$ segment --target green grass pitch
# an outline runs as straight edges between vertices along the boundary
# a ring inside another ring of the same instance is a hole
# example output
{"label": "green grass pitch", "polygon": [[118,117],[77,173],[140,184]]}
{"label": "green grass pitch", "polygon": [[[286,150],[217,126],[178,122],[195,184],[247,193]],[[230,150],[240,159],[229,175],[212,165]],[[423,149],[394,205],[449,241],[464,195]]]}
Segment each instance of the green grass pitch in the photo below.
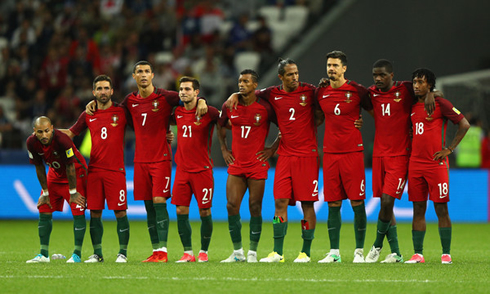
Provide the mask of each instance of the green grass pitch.
{"label": "green grass pitch", "polygon": [[[169,263],[149,264],[140,262],[152,253],[145,222],[131,221],[131,235],[128,252],[129,264],[118,264],[114,263],[118,249],[115,222],[104,221],[103,249],[105,262],[101,264],[66,264],[66,260],[53,260],[48,264],[25,264],[26,260],[34,257],[39,251],[36,221],[0,221],[0,293],[219,293],[439,293],[490,293],[490,224],[453,224],[452,265],[444,265],[440,263],[441,248],[436,224],[428,224],[424,250],[425,264],[353,264],[354,238],[352,223],[344,223],[341,232],[341,244],[342,264],[317,264],[328,250],[329,242],[325,223],[318,223],[312,247],[312,262],[308,264],[296,264],[292,262],[300,250],[302,243],[299,223],[290,223],[285,242],[285,264],[220,264],[220,260],[227,258],[232,251],[232,246],[228,231],[227,223],[215,222],[208,263],[176,264],[183,252],[175,222],[171,223],[169,237]],[[73,245],[72,222],[54,220],[49,254],[60,253],[70,257]],[[398,224],[398,232],[401,252],[406,260],[412,255],[411,224]],[[263,231],[258,252],[259,258],[265,257],[273,249],[272,224],[268,222],[263,224]],[[364,254],[369,251],[375,236],[375,224],[368,224]],[[198,252],[200,246],[199,223],[192,223],[194,252]],[[88,229],[83,248],[83,260],[93,253]],[[245,251],[248,251],[248,224],[244,222],[242,230]],[[380,260],[389,254],[389,246],[386,241]]]}

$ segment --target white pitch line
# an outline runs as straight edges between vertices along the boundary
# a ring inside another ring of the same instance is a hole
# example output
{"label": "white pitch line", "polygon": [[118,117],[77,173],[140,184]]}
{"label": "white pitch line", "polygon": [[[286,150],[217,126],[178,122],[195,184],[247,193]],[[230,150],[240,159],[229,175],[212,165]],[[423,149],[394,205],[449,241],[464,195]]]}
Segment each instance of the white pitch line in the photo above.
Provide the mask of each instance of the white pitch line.
{"label": "white pitch line", "polygon": [[[363,283],[447,283],[447,280],[419,280],[415,279],[405,280],[369,279],[364,280],[360,279],[353,280],[341,279],[307,279],[285,278],[247,278],[225,277],[218,278],[210,277],[157,277],[135,276],[100,276],[99,279],[120,280],[161,280],[184,281],[226,281],[249,282],[299,282],[322,283],[344,283],[348,282]],[[19,278],[26,279],[41,279],[52,278],[59,279],[72,278],[72,276],[67,276],[35,275],[22,276],[10,275],[0,275],[0,279],[15,279]],[[453,281],[459,283],[463,283],[466,281]],[[98,278],[96,277],[91,277],[91,279]]]}

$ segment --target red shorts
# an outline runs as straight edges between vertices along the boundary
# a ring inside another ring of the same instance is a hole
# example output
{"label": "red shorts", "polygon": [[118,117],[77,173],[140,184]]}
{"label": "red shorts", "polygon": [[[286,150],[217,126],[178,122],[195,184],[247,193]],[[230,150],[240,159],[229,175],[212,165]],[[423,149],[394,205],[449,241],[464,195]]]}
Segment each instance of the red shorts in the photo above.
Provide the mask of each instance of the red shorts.
{"label": "red shorts", "polygon": [[[51,213],[55,211],[63,211],[64,200],[69,204],[70,196],[69,191],[69,187],[68,183],[59,183],[47,181],[48,188],[50,201],[52,208],[45,204],[39,207],[39,213]],[[86,169],[76,169],[77,179],[77,192],[86,197],[86,193],[87,173]],[[73,215],[84,215],[85,211],[85,207],[81,207],[79,204],[71,203],[70,206]]]}
{"label": "red shorts", "polygon": [[373,197],[381,197],[383,193],[395,198],[401,199],[406,183],[408,171],[409,156],[397,156],[393,157],[374,157],[373,160],[372,179],[373,191]]}
{"label": "red shorts", "polygon": [[101,169],[91,169],[88,175],[87,192],[87,208],[91,210],[103,210],[105,206],[105,199],[107,202],[108,209],[113,210],[127,210],[127,201],[126,178],[123,172],[112,171]]}
{"label": "red shorts", "polygon": [[269,166],[268,162],[264,162],[258,161],[252,166],[248,167],[245,168],[240,166],[230,165],[228,168],[228,174],[249,179],[262,180],[266,180],[268,177],[268,172]]}
{"label": "red shorts", "polygon": [[429,199],[435,202],[442,203],[449,202],[449,172],[447,168],[440,168],[425,170],[409,170],[408,181],[408,187],[409,201],[428,201],[428,195],[430,195]]}
{"label": "red shorts", "polygon": [[361,200],[365,199],[365,182],[364,159],[363,152],[352,152],[339,154],[331,153],[324,153],[323,160],[324,193],[324,198],[325,202],[339,201],[344,199],[357,200]]}
{"label": "red shorts", "polygon": [[160,197],[171,198],[171,161],[160,161],[162,162],[148,163],[142,163],[136,162],[134,166],[134,200],[151,200],[155,197]]}
{"label": "red shorts", "polygon": [[300,157],[286,156],[280,155],[276,165],[274,184],[274,199],[290,199],[289,205],[295,205],[297,201],[318,201],[318,183],[319,161],[318,157]]}
{"label": "red shorts", "polygon": [[177,168],[173,187],[171,203],[178,206],[188,206],[189,208],[193,193],[195,195],[199,209],[211,208],[213,195],[214,185],[213,171],[210,169],[205,171],[194,173],[185,172],[178,168]]}

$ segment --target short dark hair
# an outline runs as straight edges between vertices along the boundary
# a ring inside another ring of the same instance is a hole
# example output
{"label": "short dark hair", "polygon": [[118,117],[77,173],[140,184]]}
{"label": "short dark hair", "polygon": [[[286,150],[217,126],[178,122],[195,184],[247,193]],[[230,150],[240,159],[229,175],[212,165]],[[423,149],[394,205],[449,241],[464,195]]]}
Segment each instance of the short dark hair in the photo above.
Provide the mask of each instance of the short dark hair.
{"label": "short dark hair", "polygon": [[179,85],[184,82],[192,82],[192,87],[193,85],[194,90],[196,90],[200,89],[200,85],[199,81],[195,78],[187,76],[184,76],[179,79]]}
{"label": "short dark hair", "polygon": [[433,91],[434,87],[435,89],[436,81],[436,77],[434,73],[429,69],[425,68],[417,68],[412,74],[412,80],[413,82],[414,78],[421,78],[425,77],[427,83],[431,85],[430,91]]}
{"label": "short dark hair", "polygon": [[141,61],[136,62],[133,68],[133,73],[137,72],[136,71],[136,67],[140,65],[146,65],[150,66],[151,72],[155,71],[153,70],[153,66],[149,62],[145,60],[141,60]]}
{"label": "short dark hair", "polygon": [[393,73],[393,66],[391,62],[389,60],[385,59],[379,59],[373,64],[373,68],[385,68],[388,73]]}
{"label": "short dark hair", "polygon": [[240,75],[250,74],[252,78],[252,81],[256,83],[258,83],[259,75],[254,70],[250,69],[246,69],[241,72],[240,71]]}
{"label": "short dark hair", "polygon": [[296,64],[297,63],[293,60],[289,58],[284,59],[280,58],[279,60],[278,67],[278,74],[282,76],[285,74],[285,69],[284,69],[286,65],[292,64]]}
{"label": "short dark hair", "polygon": [[109,76],[105,75],[100,75],[96,77],[93,82],[93,89],[94,91],[96,87],[96,83],[102,81],[108,81],[111,89],[113,88],[113,84],[111,78]]}
{"label": "short dark hair", "polygon": [[326,60],[330,59],[328,58],[340,59],[343,66],[347,65],[347,56],[344,52],[336,50],[335,50],[326,54]]}

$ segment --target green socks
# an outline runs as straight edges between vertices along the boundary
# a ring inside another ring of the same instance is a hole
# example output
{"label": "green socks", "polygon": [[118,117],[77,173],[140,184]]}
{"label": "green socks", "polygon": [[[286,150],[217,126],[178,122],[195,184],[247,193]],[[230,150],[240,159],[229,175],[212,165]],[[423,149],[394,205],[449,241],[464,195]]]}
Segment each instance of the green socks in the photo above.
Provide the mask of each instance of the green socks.
{"label": "green socks", "polygon": [[129,222],[127,216],[126,214],[126,216],[118,218],[116,218],[117,222],[117,231],[119,242],[119,244],[120,248],[119,253],[125,255],[123,256],[127,256],[127,250],[130,234],[129,226]]}
{"label": "green socks", "polygon": [[419,254],[423,254],[423,247],[424,239],[426,231],[418,231],[412,230],[412,235],[414,250],[414,252]]}
{"label": "green socks", "polygon": [[329,207],[328,221],[327,222],[329,236],[330,244],[330,249],[339,249],[340,238],[341,220],[341,215],[340,213],[341,207]]}
{"label": "green socks", "polygon": [[311,256],[310,254],[312,241],[314,238],[314,233],[315,229],[311,229],[307,230],[303,229],[302,232],[303,243],[302,252],[304,252],[307,256]]}
{"label": "green socks", "polygon": [[74,230],[75,248],[73,252],[73,253],[79,255],[77,256],[81,257],[81,251],[83,243],[83,241],[86,229],[86,222],[85,215],[75,215],[74,217],[73,215],[74,221],[74,227],[73,225]]}
{"label": "green socks", "polygon": [[49,257],[49,244],[50,236],[52,229],[52,215],[50,214],[39,214],[38,230],[40,241],[40,252],[43,256],[48,257]]}
{"label": "green socks", "polygon": [[154,203],[153,205],[155,210],[156,220],[156,226],[159,242],[159,248],[168,246],[167,245],[168,236],[169,224],[169,217],[166,203]]}
{"label": "green socks", "polygon": [[392,221],[385,222],[378,218],[377,225],[377,229],[376,238],[373,246],[377,248],[382,248],[383,246],[384,237],[385,237],[390,227],[390,222]]}
{"label": "green socks", "polygon": [[396,253],[398,256],[402,256],[401,255],[399,248],[397,233],[397,227],[396,225],[394,226],[390,226],[386,234],[388,242],[390,246],[391,250],[392,253]]}
{"label": "green socks", "polygon": [[442,227],[444,228],[439,228],[439,233],[441,241],[442,249],[442,253],[445,254],[450,254],[451,238],[452,232],[452,228],[450,227]]}
{"label": "green socks", "polygon": [[260,239],[262,227],[262,217],[260,216],[258,217],[251,217],[250,220],[250,250],[255,251],[257,251],[258,245],[258,243]]}
{"label": "green socks", "polygon": [[102,245],[101,245],[103,233],[103,225],[102,223],[101,218],[90,217],[90,234],[94,250],[94,254],[96,254],[101,257],[103,256],[102,253]]}
{"label": "green socks", "polygon": [[205,217],[201,217],[201,250],[207,252],[208,250],[211,239],[213,228],[213,224],[211,215]]}
{"label": "green socks", "polygon": [[239,213],[236,215],[228,216],[229,231],[233,243],[234,249],[235,250],[242,248],[241,229],[242,226]]}
{"label": "green socks", "polygon": [[288,222],[284,220],[280,217],[275,216],[273,220],[274,249],[274,253],[275,252],[282,256],[283,255],[283,251],[284,239],[287,232]]}
{"label": "green socks", "polygon": [[178,232],[185,251],[189,251],[192,250],[192,231],[189,220],[189,215],[187,214],[178,214],[177,216],[177,220]]}
{"label": "green socks", "polygon": [[158,249],[159,247],[159,239],[156,226],[156,215],[154,205],[152,200],[144,200],[145,207],[147,214],[147,222],[148,230],[153,249]]}
{"label": "green socks", "polygon": [[364,202],[363,204],[353,207],[352,206],[354,213],[354,226],[356,242],[356,248],[364,248],[365,239],[366,231],[367,219]]}

